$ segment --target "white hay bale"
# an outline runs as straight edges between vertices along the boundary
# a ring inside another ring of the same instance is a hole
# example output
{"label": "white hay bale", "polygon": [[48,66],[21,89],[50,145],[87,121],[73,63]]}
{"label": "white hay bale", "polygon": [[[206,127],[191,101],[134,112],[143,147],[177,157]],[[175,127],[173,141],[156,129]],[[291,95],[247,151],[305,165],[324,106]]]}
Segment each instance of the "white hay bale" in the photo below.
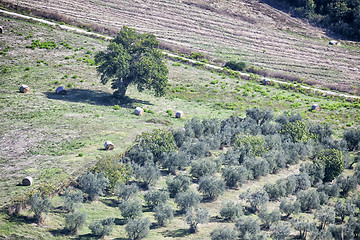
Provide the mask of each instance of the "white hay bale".
{"label": "white hay bale", "polygon": [[331,45],[336,45],[340,46],[341,44],[341,43],[335,40],[332,40],[328,43]]}
{"label": "white hay bale", "polygon": [[177,119],[178,118],[184,118],[185,117],[185,113],[182,111],[177,111],[175,115]]}
{"label": "white hay bale", "polygon": [[144,110],[142,108],[138,107],[136,107],[135,111],[135,115],[142,116],[144,112]]}
{"label": "white hay bale", "polygon": [[104,146],[106,150],[113,150],[114,148],[114,146],[112,142],[110,141],[106,141],[104,145]]}
{"label": "white hay bale", "polygon": [[321,109],[320,105],[316,104],[312,105],[312,110],[319,111],[321,111]]}
{"label": "white hay bale", "polygon": [[66,89],[64,87],[60,86],[56,89],[56,92],[57,94],[66,95],[67,93]]}
{"label": "white hay bale", "polygon": [[22,181],[22,185],[24,186],[28,186],[32,185],[33,181],[33,178],[30,176],[25,177]]}
{"label": "white hay bale", "polygon": [[21,84],[20,91],[22,93],[26,93],[30,92],[30,87],[26,86],[28,85],[23,84],[22,86]]}

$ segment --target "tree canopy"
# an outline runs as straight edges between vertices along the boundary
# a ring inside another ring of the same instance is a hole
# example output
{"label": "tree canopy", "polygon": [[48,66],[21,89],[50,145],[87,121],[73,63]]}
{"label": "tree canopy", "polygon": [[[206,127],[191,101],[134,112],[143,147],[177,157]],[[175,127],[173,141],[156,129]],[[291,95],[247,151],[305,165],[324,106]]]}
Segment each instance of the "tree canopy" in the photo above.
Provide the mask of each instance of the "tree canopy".
{"label": "tree canopy", "polygon": [[137,88],[140,92],[146,89],[154,90],[156,96],[161,96],[165,94],[165,88],[167,84],[167,78],[168,70],[166,66],[163,62],[163,53],[158,49],[159,43],[154,35],[146,33],[140,34],[134,29],[124,26],[123,27],[116,37],[112,40],[105,51],[97,53],[95,57],[95,63],[98,65],[97,70],[101,75],[101,82],[105,85],[108,81],[112,81],[112,88],[116,90],[114,94],[124,99],[128,86],[132,84],[137,86]]}

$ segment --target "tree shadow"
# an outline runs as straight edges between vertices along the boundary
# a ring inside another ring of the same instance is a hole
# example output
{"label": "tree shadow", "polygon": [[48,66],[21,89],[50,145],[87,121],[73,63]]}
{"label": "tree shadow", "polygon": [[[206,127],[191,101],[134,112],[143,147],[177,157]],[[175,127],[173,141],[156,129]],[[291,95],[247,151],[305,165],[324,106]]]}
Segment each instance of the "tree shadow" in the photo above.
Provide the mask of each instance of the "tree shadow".
{"label": "tree shadow", "polygon": [[46,97],[50,99],[66,101],[73,102],[87,103],[93,105],[107,106],[111,106],[118,105],[124,108],[134,108],[134,105],[139,104],[150,105],[154,105],[148,101],[127,97],[124,99],[120,99],[110,93],[98,90],[80,89],[68,89],[66,95],[57,94],[53,92],[45,92]]}
{"label": "tree shadow", "polygon": [[208,222],[225,222],[223,223],[227,222],[231,222],[227,220],[218,216],[213,216],[209,218]]}
{"label": "tree shadow", "polygon": [[119,204],[117,200],[113,199],[101,199],[100,202],[110,207],[118,207]]}
{"label": "tree shadow", "polygon": [[53,236],[57,237],[55,236],[66,235],[71,235],[70,232],[63,228],[61,229],[56,229],[50,230],[50,232]]}
{"label": "tree shadow", "polygon": [[166,237],[177,238],[181,238],[186,236],[189,235],[190,235],[190,233],[189,229],[179,229],[175,230],[167,230],[161,233]]}
{"label": "tree shadow", "polygon": [[11,215],[13,216],[9,216],[7,220],[10,222],[20,224],[26,223],[27,224],[36,223],[35,219],[27,216],[19,215]]}
{"label": "tree shadow", "polygon": [[79,235],[74,239],[78,240],[93,240],[98,239],[97,237],[89,233],[89,234]]}
{"label": "tree shadow", "polygon": [[127,221],[129,220],[122,218],[115,218],[114,221],[115,225],[120,225],[121,226],[127,224]]}

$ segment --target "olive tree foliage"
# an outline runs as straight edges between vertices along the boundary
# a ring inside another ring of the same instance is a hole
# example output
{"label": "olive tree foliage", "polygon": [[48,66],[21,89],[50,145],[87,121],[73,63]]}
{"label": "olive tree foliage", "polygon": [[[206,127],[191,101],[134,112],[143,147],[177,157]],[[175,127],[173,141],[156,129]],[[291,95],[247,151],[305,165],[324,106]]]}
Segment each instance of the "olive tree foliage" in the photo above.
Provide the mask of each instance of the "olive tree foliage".
{"label": "olive tree foliage", "polygon": [[186,175],[182,174],[178,175],[173,178],[171,177],[167,178],[166,183],[168,188],[169,194],[170,192],[170,197],[175,197],[177,193],[182,192],[184,192],[188,190],[191,183],[190,181],[190,177]]}
{"label": "olive tree foliage", "polygon": [[211,240],[237,240],[237,237],[236,232],[228,228],[220,227],[219,227],[215,229],[210,233]]}
{"label": "olive tree foliage", "polygon": [[138,179],[142,180],[144,188],[147,189],[156,183],[160,177],[160,171],[157,166],[152,163],[147,162],[142,166],[135,164],[131,165],[133,166],[133,170],[135,174],[135,175]]}
{"label": "olive tree foliage", "polygon": [[269,197],[266,191],[262,190],[258,190],[252,193],[250,193],[250,189],[248,189],[248,191],[244,193],[243,192],[240,196],[241,199],[245,199],[249,204],[250,205],[249,210],[252,212],[257,212],[268,203],[269,199]]}
{"label": "olive tree foliage", "polygon": [[297,195],[297,201],[299,201],[301,210],[302,212],[306,212],[311,210],[312,209],[318,209],[320,206],[320,201],[318,192],[317,192],[313,190],[309,190],[305,191],[300,191]]}
{"label": "olive tree foliage", "polygon": [[227,187],[232,188],[236,188],[246,182],[247,178],[248,175],[247,170],[244,166],[226,166],[222,171],[222,176],[224,179]]}
{"label": "olive tree foliage", "polygon": [[168,79],[167,78],[168,70],[166,66],[163,62],[163,55],[160,49],[158,49],[159,43],[154,35],[146,33],[140,34],[134,29],[123,26],[123,27],[115,38],[111,40],[106,50],[96,54],[95,59],[95,63],[98,65],[97,70],[101,75],[101,82],[105,85],[108,81],[112,81],[112,88],[116,90],[114,94],[122,98],[125,98],[126,91],[129,85],[136,85],[140,92],[146,89],[154,89],[156,97],[164,95]]}
{"label": "olive tree foliage", "polygon": [[151,223],[149,219],[150,218],[136,218],[134,219],[129,219],[125,228],[126,231],[129,238],[129,239],[134,240],[138,240],[143,239],[147,237],[150,231],[150,227]]}
{"label": "olive tree foliage", "polygon": [[168,204],[160,204],[155,207],[154,212],[155,212],[154,216],[157,221],[159,226],[164,226],[172,220],[174,216],[172,207]]}
{"label": "olive tree foliage", "polygon": [[210,176],[214,175],[217,171],[217,164],[216,162],[211,160],[212,159],[201,159],[203,160],[194,161],[192,164],[191,170],[190,173],[194,178],[200,178],[204,176]]}
{"label": "olive tree foliage", "polygon": [[347,144],[349,151],[357,150],[359,148],[360,136],[360,127],[356,129],[351,129],[344,132],[344,137],[343,137]]}
{"label": "olive tree foliage", "polygon": [[199,205],[201,198],[201,196],[197,193],[191,190],[187,190],[186,192],[179,192],[175,197],[175,202],[178,206],[180,210],[180,212],[185,213],[188,208],[192,207],[196,207]]}
{"label": "olive tree foliage", "polygon": [[258,221],[255,218],[242,216],[236,220],[234,229],[236,230],[239,239],[247,239],[247,237],[252,236],[252,239],[257,239],[256,236],[259,235],[260,231],[260,225]]}
{"label": "olive tree foliage", "polygon": [[246,117],[255,120],[258,125],[262,125],[267,122],[272,120],[273,118],[273,114],[270,110],[266,109],[264,110],[260,110],[260,109],[255,107],[255,108],[250,109],[246,110]]}
{"label": "olive tree foliage", "polygon": [[242,206],[240,203],[228,202],[224,204],[221,209],[220,212],[221,217],[229,221],[233,221],[243,215],[243,211]]}
{"label": "olive tree foliage", "polygon": [[33,211],[34,213],[34,217],[37,223],[42,223],[44,219],[43,216],[43,214],[45,214],[49,212],[52,206],[50,200],[45,196],[41,196],[40,193],[36,193],[32,195],[31,195],[28,200],[28,204],[30,205],[32,213]]}
{"label": "olive tree foliage", "polygon": [[106,177],[104,173],[96,173],[94,174],[91,172],[87,173],[86,173],[81,176],[80,177],[78,181],[79,183],[79,187],[83,192],[87,194],[89,200],[92,201],[96,199],[100,196],[104,195],[105,188],[106,189],[109,185],[109,181]]}
{"label": "olive tree foliage", "polygon": [[150,209],[154,209],[158,205],[166,203],[166,202],[169,198],[169,192],[162,190],[152,190],[145,193],[144,198],[146,203]]}
{"label": "olive tree foliage", "polygon": [[301,208],[299,201],[287,201],[284,197],[280,203],[280,204],[279,208],[281,213],[285,214],[287,218],[292,214],[295,213],[295,214],[300,212],[300,206]]}
{"label": "olive tree foliage", "polygon": [[324,230],[327,225],[335,222],[335,213],[334,208],[326,206],[328,207],[324,207],[319,210],[315,212],[315,218],[319,220],[320,224],[319,228],[322,230],[323,228]]}
{"label": "olive tree foliage", "polygon": [[174,175],[176,174],[176,170],[180,170],[189,165],[190,161],[190,160],[188,156],[185,152],[172,152],[168,153],[164,152],[161,157],[160,162],[163,169],[167,169],[168,171]]}
{"label": "olive tree foliage", "polygon": [[130,199],[130,200],[122,202],[123,203],[119,204],[119,208],[121,211],[121,215],[126,219],[134,218],[139,217],[142,213],[142,204],[140,200],[138,199]]}
{"label": "olive tree foliage", "polygon": [[76,234],[86,223],[86,213],[75,212],[73,213],[68,213],[65,218],[65,230],[72,234]]}
{"label": "olive tree foliage", "polygon": [[225,184],[223,180],[222,179],[218,179],[215,177],[208,176],[204,176],[200,178],[198,190],[199,192],[203,193],[205,198],[212,200],[216,199],[219,195],[223,194],[225,190]]}
{"label": "olive tree foliage", "polygon": [[127,201],[132,198],[136,197],[139,190],[138,186],[134,183],[130,184],[132,185],[117,184],[115,187],[115,194],[121,202]]}
{"label": "olive tree foliage", "polygon": [[268,229],[269,227],[275,223],[279,222],[281,219],[281,215],[279,211],[277,210],[273,210],[272,212],[268,212],[266,208],[262,208],[259,212],[259,214],[258,215],[264,227],[264,228]]}
{"label": "olive tree foliage", "polygon": [[65,193],[62,198],[64,202],[64,207],[67,211],[72,212],[74,212],[77,204],[83,201],[83,194],[82,192],[78,190],[71,192],[69,188],[67,189],[66,189]]}
{"label": "olive tree foliage", "polygon": [[346,216],[350,216],[355,214],[354,213],[356,212],[356,207],[352,202],[351,200],[347,199],[344,200],[346,201],[340,201],[342,200],[338,199],[335,204],[334,208],[335,212],[335,216],[340,218],[343,223]]}
{"label": "olive tree foliage", "polygon": [[309,220],[305,220],[304,217],[301,217],[297,219],[293,219],[291,222],[292,227],[296,230],[299,231],[299,235],[300,239],[304,240],[307,239],[308,234],[313,231],[316,227],[316,224],[313,222],[309,222]]}
{"label": "olive tree foliage", "polygon": [[286,222],[284,223],[278,223],[274,225],[272,225],[270,229],[271,233],[271,235],[272,239],[279,240],[284,240],[289,238],[290,230],[290,224]]}
{"label": "olive tree foliage", "polygon": [[102,238],[106,236],[111,234],[113,226],[114,226],[114,218],[107,218],[102,220],[96,221],[94,222],[89,225],[89,229],[91,230],[91,233],[99,238]]}
{"label": "olive tree foliage", "polygon": [[194,233],[198,231],[198,224],[200,224],[207,223],[209,216],[209,214],[207,210],[206,209],[202,209],[196,208],[190,207],[192,208],[188,208],[186,212],[186,221],[190,226],[190,230],[189,228],[190,233]]}

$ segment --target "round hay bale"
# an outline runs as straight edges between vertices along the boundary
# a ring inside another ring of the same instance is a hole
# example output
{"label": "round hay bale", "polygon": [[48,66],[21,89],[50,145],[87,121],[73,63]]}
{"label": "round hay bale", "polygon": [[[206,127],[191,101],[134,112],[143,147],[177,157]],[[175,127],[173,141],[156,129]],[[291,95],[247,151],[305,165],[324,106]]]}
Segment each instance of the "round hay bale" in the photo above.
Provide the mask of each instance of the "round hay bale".
{"label": "round hay bale", "polygon": [[26,93],[30,92],[30,87],[28,87],[28,86],[23,84],[22,86],[21,84],[20,91],[22,93]]}
{"label": "round hay bale", "polygon": [[271,80],[269,79],[263,79],[262,84],[265,85],[271,85]]}
{"label": "round hay bale", "polygon": [[24,186],[28,186],[32,185],[33,181],[33,178],[30,176],[25,177],[22,181],[22,185]]}
{"label": "round hay bale", "polygon": [[332,40],[328,43],[331,45],[340,45],[340,43],[339,42],[335,40]]}
{"label": "round hay bale", "polygon": [[106,150],[113,150],[114,148],[114,146],[112,142],[110,141],[106,141],[104,145],[104,146]]}
{"label": "round hay bale", "polygon": [[321,109],[320,105],[316,104],[312,105],[312,108],[310,109],[320,112],[321,110]]}
{"label": "round hay bale", "polygon": [[66,89],[63,87],[61,86],[57,88],[56,91],[57,94],[66,95],[67,93]]}
{"label": "round hay bale", "polygon": [[136,107],[135,111],[135,115],[142,116],[144,112],[144,110],[142,108],[138,107]]}
{"label": "round hay bale", "polygon": [[177,119],[178,118],[184,118],[185,117],[185,113],[182,111],[177,111],[175,115]]}

